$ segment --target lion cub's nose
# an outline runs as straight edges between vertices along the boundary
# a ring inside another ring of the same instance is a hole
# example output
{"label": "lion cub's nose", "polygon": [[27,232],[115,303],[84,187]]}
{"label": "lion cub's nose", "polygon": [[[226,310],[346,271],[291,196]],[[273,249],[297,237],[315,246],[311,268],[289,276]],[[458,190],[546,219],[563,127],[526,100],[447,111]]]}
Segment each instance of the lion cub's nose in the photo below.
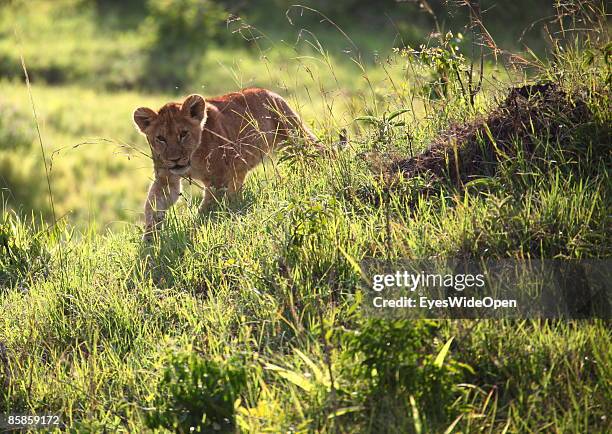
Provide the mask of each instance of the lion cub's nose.
{"label": "lion cub's nose", "polygon": [[182,157],[178,157],[176,158],[170,158],[169,157],[170,161],[177,163],[181,160]]}

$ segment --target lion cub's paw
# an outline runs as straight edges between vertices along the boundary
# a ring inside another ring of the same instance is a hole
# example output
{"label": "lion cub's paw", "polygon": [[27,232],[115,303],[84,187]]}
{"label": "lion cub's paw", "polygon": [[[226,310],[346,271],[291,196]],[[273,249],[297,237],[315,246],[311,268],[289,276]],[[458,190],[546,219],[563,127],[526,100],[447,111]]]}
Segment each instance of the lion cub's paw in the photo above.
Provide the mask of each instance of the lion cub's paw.
{"label": "lion cub's paw", "polygon": [[142,242],[146,243],[148,244],[153,242],[154,238],[154,230],[149,228],[145,228],[143,234],[141,238]]}

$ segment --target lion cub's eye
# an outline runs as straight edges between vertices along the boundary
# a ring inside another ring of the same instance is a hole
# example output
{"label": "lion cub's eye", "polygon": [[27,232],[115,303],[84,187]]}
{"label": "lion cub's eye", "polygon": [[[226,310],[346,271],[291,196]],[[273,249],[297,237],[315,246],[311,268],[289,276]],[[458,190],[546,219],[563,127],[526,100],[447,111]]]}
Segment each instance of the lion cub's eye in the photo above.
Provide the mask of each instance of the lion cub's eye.
{"label": "lion cub's eye", "polygon": [[185,130],[184,130],[180,132],[179,136],[179,140],[182,141],[189,136],[189,131]]}
{"label": "lion cub's eye", "polygon": [[159,143],[165,144],[166,142],[165,138],[162,136],[157,136],[156,139]]}

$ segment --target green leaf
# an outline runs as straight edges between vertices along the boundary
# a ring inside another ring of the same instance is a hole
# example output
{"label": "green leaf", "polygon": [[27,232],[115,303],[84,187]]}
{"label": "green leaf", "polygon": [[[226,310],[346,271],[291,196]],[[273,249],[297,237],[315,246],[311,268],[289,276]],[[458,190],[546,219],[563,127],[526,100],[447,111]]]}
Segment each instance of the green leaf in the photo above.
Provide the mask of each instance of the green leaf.
{"label": "green leaf", "polygon": [[410,111],[410,109],[401,109],[391,113],[388,118],[388,121],[390,121],[399,116],[405,113]]}
{"label": "green leaf", "polygon": [[452,433],[452,432],[460,420],[463,418],[464,414],[460,414],[449,426],[444,432],[444,434],[448,434]]}
{"label": "green leaf", "polygon": [[448,353],[453,340],[454,340],[454,337],[451,337],[445,344],[440,351],[434,361],[434,365],[440,368],[441,368]]}
{"label": "green leaf", "polygon": [[368,285],[371,285],[371,281],[367,275],[365,273],[359,264],[342,246],[338,245],[338,248],[342,254],[353,268],[361,277],[362,279],[368,283]]}
{"label": "green leaf", "polygon": [[294,352],[306,363],[313,373],[316,381],[328,387],[331,385],[330,381],[328,377],[324,375],[321,369],[310,359],[301,351],[295,347]]}
{"label": "green leaf", "polygon": [[363,116],[355,119],[355,121],[361,121],[375,125],[379,124],[380,123],[379,119],[373,116]]}
{"label": "green leaf", "polygon": [[422,424],[418,408],[415,401],[414,397],[410,394],[409,399],[410,404],[412,411],[412,415],[414,426],[414,430],[416,434],[420,434],[423,432],[422,429]]}
{"label": "green leaf", "polygon": [[355,412],[361,411],[365,408],[362,406],[349,406],[351,407],[347,407],[339,409],[328,415],[327,419],[332,419],[343,415]]}
{"label": "green leaf", "polygon": [[267,364],[265,368],[266,369],[277,372],[280,377],[283,378],[307,392],[310,392],[314,389],[315,385],[301,373],[293,372],[279,366],[271,364]]}

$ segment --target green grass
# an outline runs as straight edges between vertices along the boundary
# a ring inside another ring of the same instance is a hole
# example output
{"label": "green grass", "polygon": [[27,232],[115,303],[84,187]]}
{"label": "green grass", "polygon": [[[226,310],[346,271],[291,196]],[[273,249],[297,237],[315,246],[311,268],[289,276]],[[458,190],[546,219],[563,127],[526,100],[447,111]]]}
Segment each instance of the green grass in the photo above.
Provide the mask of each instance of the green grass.
{"label": "green grass", "polygon": [[[229,356],[239,358],[249,377],[236,402],[237,426],[246,431],[325,430],[419,431],[442,430],[460,416],[455,429],[466,432],[490,430],[579,432],[604,430],[607,423],[610,336],[605,322],[476,321],[444,321],[433,330],[416,333],[418,354],[434,356],[451,335],[456,339],[449,361],[457,372],[437,374],[453,379],[447,418],[433,415],[423,396],[411,406],[409,396],[420,392],[413,386],[379,395],[369,372],[361,372],[361,353],[345,341],[366,328],[369,320],[354,312],[352,291],[359,277],[339,248],[358,260],[367,257],[479,256],[485,252],[490,257],[609,257],[610,238],[607,232],[610,185],[606,172],[595,170],[585,179],[572,178],[567,164],[523,177],[500,173],[498,186],[485,195],[443,190],[439,199],[421,200],[415,210],[400,196],[390,198],[390,209],[363,202],[349,192],[367,184],[382,193],[376,179],[350,150],[336,158],[259,169],[247,182],[244,201],[234,207],[222,207],[202,221],[194,215],[196,206],[184,202],[171,213],[170,220],[153,247],[142,246],[137,229],[131,226],[101,235],[89,232],[76,235],[69,226],[58,232],[41,227],[37,235],[7,214],[8,235],[16,260],[2,296],[0,338],[8,358],[2,405],[8,411],[61,411],[66,422],[76,429],[142,430],[150,408],[168,403],[164,389],[157,386],[173,352],[183,353],[191,345],[205,359],[220,362]],[[395,341],[411,349],[408,331],[419,323],[404,323]],[[598,144],[585,142],[586,168],[601,162],[602,155],[587,152]],[[386,237],[387,211],[391,216],[391,252]],[[413,361],[415,372],[430,372],[418,361]],[[31,235],[14,237],[12,226]],[[17,267],[23,262],[43,267]],[[369,326],[374,337],[380,329]]]}
{"label": "green grass", "polygon": [[[360,66],[320,53],[304,61],[280,49],[264,60],[240,50],[225,53],[210,51],[231,66],[226,77],[216,70],[205,93],[225,86],[235,72],[239,84],[261,84],[284,91],[321,135],[334,141],[339,127],[351,128],[350,147],[334,155],[311,157],[298,153],[268,162],[249,175],[241,201],[221,204],[207,216],[197,216],[198,187],[188,188],[151,245],[141,243],[140,208],[151,171],[143,143],[132,124],[131,111],[138,105],[159,106],[173,95],[135,91],[102,91],[82,83],[58,86],[34,84],[32,89],[47,155],[52,157],[51,182],[59,223],[50,226],[44,172],[25,87],[14,78],[1,81],[0,181],[12,187],[0,221],[0,413],[58,413],[72,431],[175,432],[201,421],[205,429],[251,432],[605,432],[610,429],[610,321],[494,320],[384,321],[366,317],[360,304],[359,275],[354,263],[369,258],[610,258],[609,93],[604,87],[608,71],[601,53],[567,50],[554,66],[541,68],[539,77],[555,77],[566,92],[580,91],[592,115],[587,124],[572,128],[564,142],[551,141],[543,131],[534,131],[538,150],[531,159],[520,153],[502,160],[494,177],[459,188],[424,178],[400,180],[391,190],[375,170],[394,156],[418,152],[448,123],[476,118],[495,106],[495,99],[505,96],[507,82],[494,81],[495,67],[487,66],[485,91],[478,96],[476,108],[469,108],[452,80],[448,98],[430,99],[431,68],[395,56],[385,69],[378,63],[359,73]],[[416,107],[400,117],[406,124],[383,129],[351,122],[360,115],[377,116],[412,105]],[[46,223],[28,213],[33,209],[43,211]],[[83,38],[98,39],[84,27]],[[435,192],[421,196],[423,185]]]}

